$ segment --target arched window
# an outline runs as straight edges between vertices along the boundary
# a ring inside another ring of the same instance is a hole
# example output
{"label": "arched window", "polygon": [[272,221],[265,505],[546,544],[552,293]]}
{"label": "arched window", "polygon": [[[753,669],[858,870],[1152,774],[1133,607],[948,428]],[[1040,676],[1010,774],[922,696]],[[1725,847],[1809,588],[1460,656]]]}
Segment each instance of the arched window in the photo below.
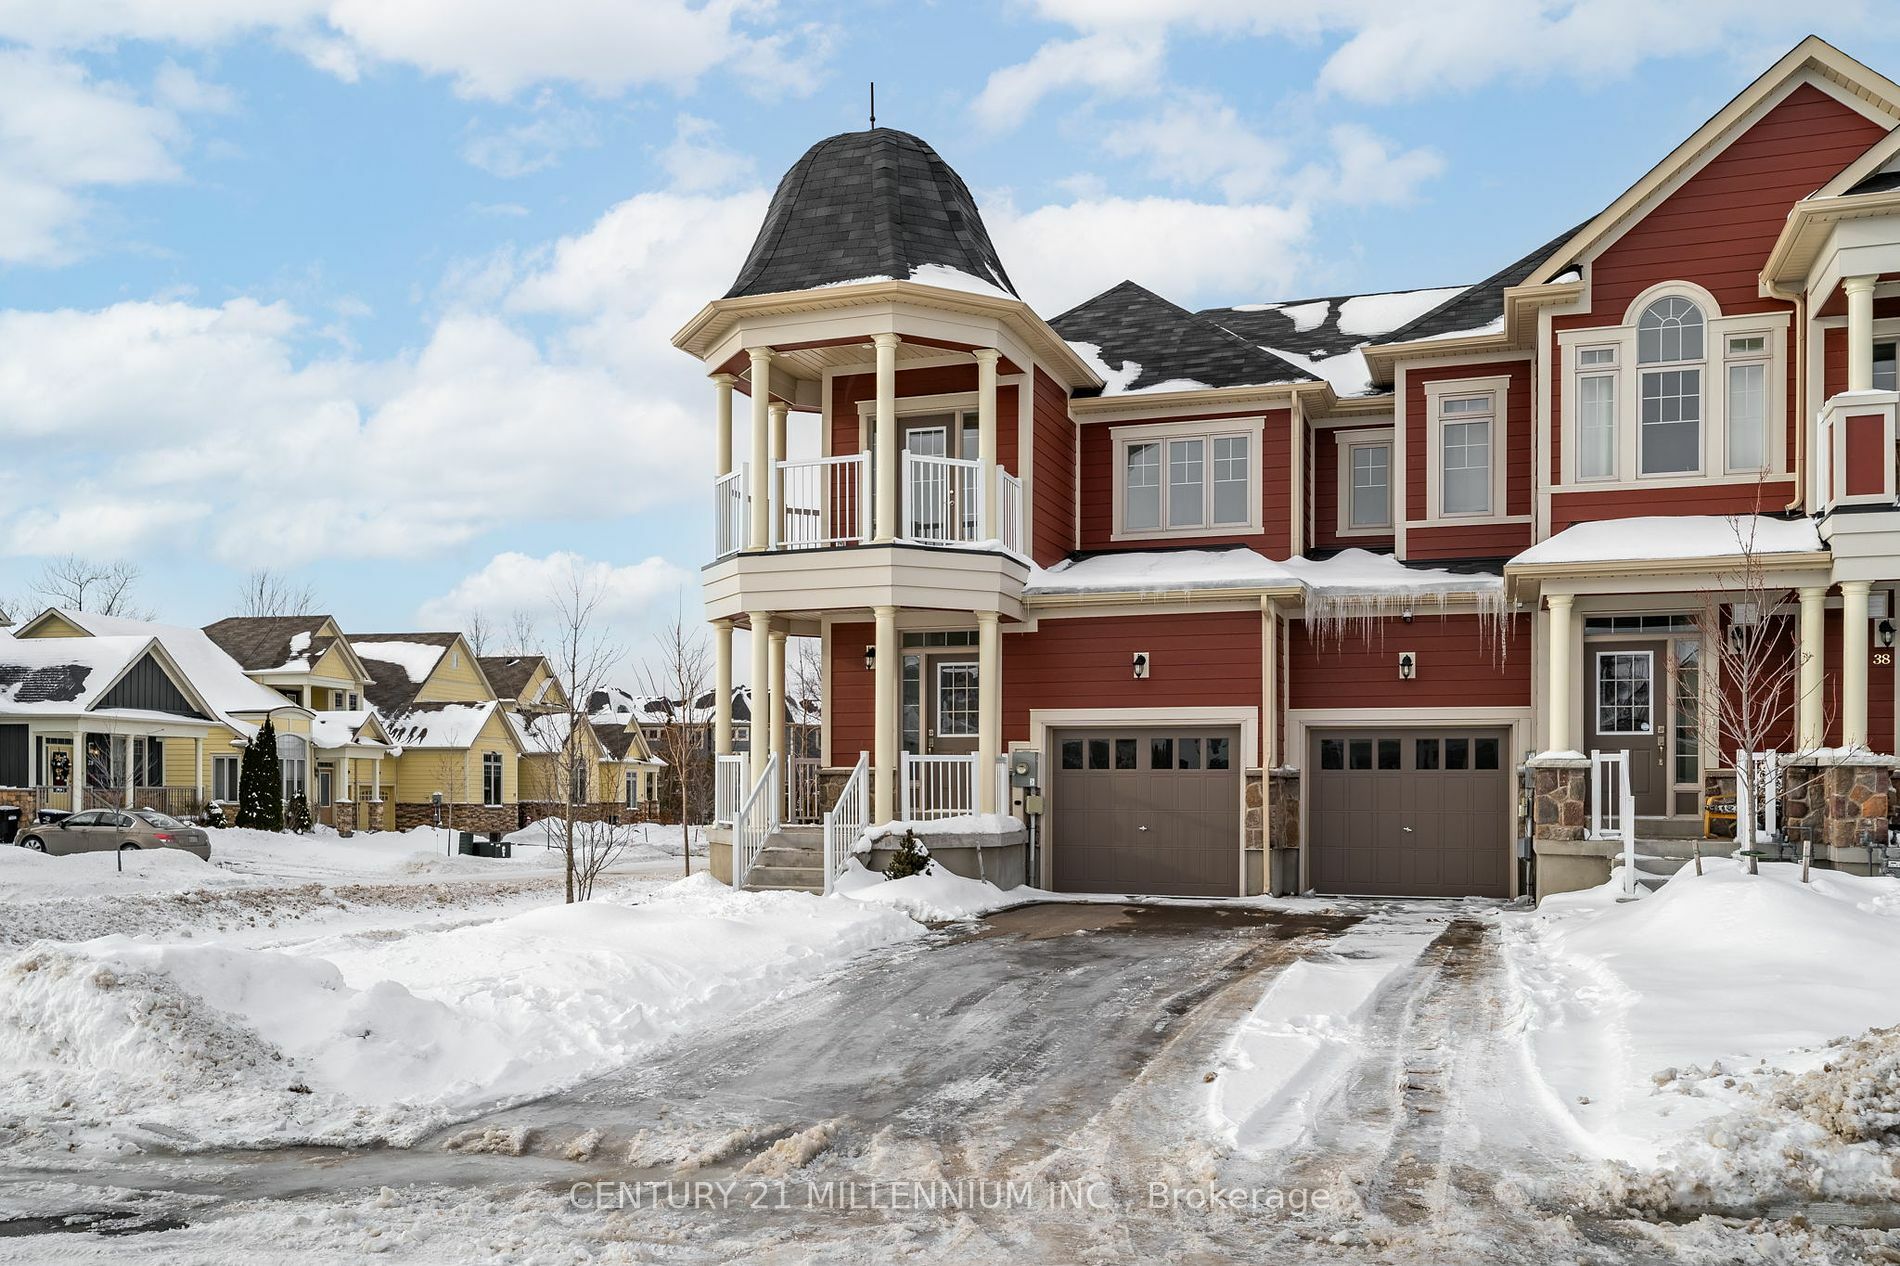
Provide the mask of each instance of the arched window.
{"label": "arched window", "polygon": [[1640,380],[1639,474],[1647,475],[1693,473],[1700,470],[1703,408],[1703,364],[1705,357],[1705,322],[1700,308],[1686,297],[1664,296],[1644,309],[1637,324],[1637,346]]}

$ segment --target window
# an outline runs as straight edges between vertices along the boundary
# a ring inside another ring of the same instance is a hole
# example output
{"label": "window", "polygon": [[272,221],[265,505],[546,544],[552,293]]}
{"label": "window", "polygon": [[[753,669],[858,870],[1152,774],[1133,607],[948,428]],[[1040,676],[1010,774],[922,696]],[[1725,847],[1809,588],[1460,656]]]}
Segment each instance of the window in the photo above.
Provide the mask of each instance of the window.
{"label": "window", "polygon": [[1151,739],[1150,770],[1165,770],[1173,767],[1173,739],[1169,737],[1156,737]]}
{"label": "window", "polygon": [[1193,737],[1180,737],[1176,743],[1177,761],[1176,768],[1182,770],[1197,770],[1201,768],[1201,739]]}
{"label": "window", "polygon": [[1359,531],[1390,528],[1392,524],[1391,481],[1391,445],[1389,441],[1350,443],[1346,444],[1347,492],[1347,530]]}
{"label": "window", "polygon": [[1685,297],[1667,296],[1649,305],[1639,318],[1637,330],[1638,362],[1640,367],[1638,473],[1642,475],[1695,473],[1701,469],[1702,363],[1704,356],[1704,320],[1700,309]]}
{"label": "window", "polygon": [[1231,740],[1223,737],[1211,737],[1206,740],[1206,751],[1207,755],[1206,768],[1210,770],[1226,770],[1230,768],[1231,756]]}
{"label": "window", "polygon": [[1596,729],[1598,734],[1648,734],[1653,730],[1651,707],[1651,653],[1647,651],[1599,652],[1597,656],[1596,689]]}
{"label": "window", "polygon": [[1320,765],[1323,770],[1342,770],[1345,765],[1345,744],[1342,740],[1332,739],[1321,739],[1320,744]]}
{"label": "window", "polygon": [[503,762],[500,753],[483,753],[482,760],[482,776],[483,804],[489,806],[500,806],[503,802]]}
{"label": "window", "polygon": [[1397,770],[1401,768],[1401,740],[1381,738],[1377,742],[1377,751],[1378,769],[1383,770]]}
{"label": "window", "polygon": [[1446,516],[1491,514],[1492,510],[1492,435],[1495,416],[1494,393],[1447,397],[1440,402],[1440,451],[1441,455],[1440,512]]}
{"label": "window", "polygon": [[1700,755],[1700,641],[1691,639],[1679,639],[1674,644],[1675,661],[1673,723],[1675,744],[1674,765],[1674,780],[1677,785],[1701,786]]}
{"label": "window", "polygon": [[1578,354],[1579,377],[1577,387],[1579,452],[1577,477],[1581,480],[1614,478],[1617,470],[1616,432],[1617,424],[1616,349],[1612,347],[1582,348]]}
{"label": "window", "polygon": [[1892,340],[1875,341],[1873,352],[1873,387],[1877,390],[1896,390],[1900,377],[1896,372],[1896,364],[1900,359],[1900,344]]}
{"label": "window", "polygon": [[1140,535],[1201,532],[1215,528],[1256,531],[1259,523],[1257,422],[1249,422],[1244,431],[1230,425],[1204,433],[1185,432],[1178,426],[1143,427],[1119,440],[1118,503],[1118,533]]}
{"label": "window", "polygon": [[213,755],[211,759],[212,798],[219,801],[230,802],[238,799],[240,761],[236,755]]}
{"label": "window", "polygon": [[970,662],[937,664],[936,736],[940,738],[960,738],[975,737],[978,732],[978,665]]}
{"label": "window", "polygon": [[1415,770],[1435,770],[1439,768],[1439,739],[1417,739],[1415,743]]}
{"label": "window", "polygon": [[1760,471],[1768,465],[1769,418],[1768,394],[1769,338],[1762,333],[1727,338],[1726,387],[1726,463],[1729,471]]}

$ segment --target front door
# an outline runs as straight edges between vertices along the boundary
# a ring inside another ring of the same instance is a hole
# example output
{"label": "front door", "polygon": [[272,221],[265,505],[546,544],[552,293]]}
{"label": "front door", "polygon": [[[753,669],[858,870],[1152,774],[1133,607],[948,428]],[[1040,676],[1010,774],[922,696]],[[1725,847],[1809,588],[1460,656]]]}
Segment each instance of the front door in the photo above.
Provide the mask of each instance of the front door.
{"label": "front door", "polygon": [[1585,711],[1587,746],[1592,750],[1622,750],[1628,753],[1629,777],[1638,816],[1663,816],[1669,811],[1671,777],[1665,759],[1667,748],[1667,700],[1661,686],[1665,677],[1668,643],[1660,640],[1588,643]]}

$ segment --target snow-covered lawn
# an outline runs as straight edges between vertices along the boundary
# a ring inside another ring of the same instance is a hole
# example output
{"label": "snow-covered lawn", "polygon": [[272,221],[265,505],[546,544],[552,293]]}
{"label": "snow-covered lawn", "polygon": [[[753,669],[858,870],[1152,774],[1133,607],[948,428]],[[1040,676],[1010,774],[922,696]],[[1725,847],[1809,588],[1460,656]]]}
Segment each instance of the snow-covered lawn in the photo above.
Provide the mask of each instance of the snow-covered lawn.
{"label": "snow-covered lawn", "polygon": [[1775,1200],[1900,1199],[1900,1027],[1900,933],[1900,881],[1817,870],[1805,886],[1794,864],[1766,864],[1752,877],[1740,861],[1709,859],[1701,876],[1686,868],[1646,899],[1618,903],[1615,886],[1549,899],[1534,913],[1501,915],[1508,960],[1523,992],[1530,1061],[1549,1106],[1571,1124],[1580,1147],[1616,1165],[1615,1197],[1644,1208],[1742,1207]]}

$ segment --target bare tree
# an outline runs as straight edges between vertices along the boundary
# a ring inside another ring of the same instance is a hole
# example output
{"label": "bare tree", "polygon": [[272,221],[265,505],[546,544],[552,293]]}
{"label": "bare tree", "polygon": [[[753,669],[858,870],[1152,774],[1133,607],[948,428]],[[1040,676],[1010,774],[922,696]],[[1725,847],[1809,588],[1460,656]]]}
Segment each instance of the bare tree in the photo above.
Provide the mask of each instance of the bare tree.
{"label": "bare tree", "polygon": [[630,835],[601,820],[592,790],[598,779],[600,745],[592,731],[587,705],[593,694],[602,688],[624,652],[601,629],[600,605],[604,596],[603,584],[575,563],[551,586],[553,640],[545,654],[564,691],[559,707],[540,707],[524,720],[524,728],[538,751],[551,756],[551,788],[560,815],[548,823],[553,843],[563,851],[566,899],[569,903],[590,898],[597,878],[629,847]]}
{"label": "bare tree", "polygon": [[292,582],[288,577],[270,568],[256,568],[249,573],[241,584],[236,604],[237,614],[247,617],[264,617],[305,615],[316,612],[318,603],[314,589],[309,585]]}
{"label": "bare tree", "polygon": [[55,606],[71,610],[150,621],[155,615],[151,610],[135,603],[133,593],[142,573],[136,565],[126,560],[99,562],[68,555],[47,561],[33,587],[34,591]]}
{"label": "bare tree", "polygon": [[[1757,758],[1793,732],[1803,696],[1802,671],[1808,657],[1801,647],[1794,590],[1770,577],[1757,542],[1759,516],[1731,517],[1740,562],[1719,580],[1719,588],[1704,593],[1694,621],[1714,670],[1714,688],[1704,692],[1704,728],[1718,752],[1725,741],[1735,749],[1737,805],[1736,835],[1737,851],[1753,851],[1756,844],[1755,808],[1777,792],[1775,773]],[[1695,856],[1696,873],[1702,873],[1699,844]]]}
{"label": "bare tree", "polygon": [[795,647],[789,668],[790,677],[791,713],[789,721],[792,732],[790,746],[796,755],[806,757],[818,755],[821,701],[823,688],[822,665],[822,640],[817,638],[801,637],[794,640]]}
{"label": "bare tree", "polygon": [[503,649],[506,653],[519,655],[534,654],[542,639],[535,619],[531,612],[518,608],[511,612]]}
{"label": "bare tree", "polygon": [[467,616],[463,632],[465,637],[475,655],[479,657],[487,654],[489,646],[495,635],[495,631],[481,611],[473,611]]}
{"label": "bare tree", "polygon": [[642,692],[668,702],[666,721],[661,731],[661,755],[673,771],[679,804],[684,872],[691,875],[691,849],[693,772],[708,747],[704,725],[698,723],[697,704],[710,688],[711,658],[703,633],[677,609],[671,620],[656,633],[656,657],[639,668]]}
{"label": "bare tree", "polygon": [[0,594],[0,627],[10,626],[15,623],[26,613],[27,603],[19,594]]}

